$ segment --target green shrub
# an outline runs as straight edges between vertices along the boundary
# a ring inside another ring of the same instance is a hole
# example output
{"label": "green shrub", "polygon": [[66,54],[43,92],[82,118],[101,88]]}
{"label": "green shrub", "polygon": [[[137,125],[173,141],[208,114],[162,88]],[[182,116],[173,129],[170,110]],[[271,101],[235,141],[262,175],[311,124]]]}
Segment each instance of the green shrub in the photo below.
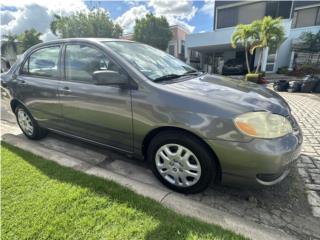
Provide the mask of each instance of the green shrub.
{"label": "green shrub", "polygon": [[278,74],[282,74],[287,75],[289,73],[288,66],[286,66],[278,68],[277,72]]}

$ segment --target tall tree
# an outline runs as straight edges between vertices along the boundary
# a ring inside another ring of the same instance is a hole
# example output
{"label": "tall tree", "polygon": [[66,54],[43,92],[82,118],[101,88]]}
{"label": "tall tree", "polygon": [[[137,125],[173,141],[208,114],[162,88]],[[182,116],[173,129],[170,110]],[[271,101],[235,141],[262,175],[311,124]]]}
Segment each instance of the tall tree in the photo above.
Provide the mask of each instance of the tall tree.
{"label": "tall tree", "polygon": [[146,18],[138,19],[137,19],[135,23],[133,39],[140,42],[145,43],[160,49],[162,50],[166,50],[168,46],[168,42],[171,40],[172,34],[167,21],[165,17],[161,16],[162,17],[156,17],[152,14],[148,14],[144,17]]}
{"label": "tall tree", "polygon": [[122,28],[118,24],[114,24],[107,13],[101,9],[96,9],[89,12],[78,12],[71,15],[62,17],[58,15],[54,15],[54,20],[51,22],[50,27],[53,34],[60,37],[64,38],[85,37],[110,37],[117,38],[122,35]]}
{"label": "tall tree", "polygon": [[20,40],[21,51],[23,52],[25,51],[34,45],[42,42],[42,40],[40,40],[41,33],[37,31],[33,28],[29,29],[31,30],[27,30],[22,33],[18,36],[19,42]]}
{"label": "tall tree", "polygon": [[249,73],[251,73],[248,56],[248,51],[250,46],[250,42],[254,37],[255,32],[253,30],[251,25],[250,24],[244,25],[246,24],[241,24],[237,25],[235,30],[232,35],[231,40],[231,44],[233,48],[236,48],[239,43],[244,47],[245,52],[246,64],[248,72]]}
{"label": "tall tree", "polygon": [[263,55],[263,49],[267,47],[275,49],[277,49],[283,41],[284,39],[284,29],[281,18],[278,18],[274,19],[270,16],[265,16],[262,20],[257,20],[251,23],[252,28],[255,33],[251,49],[250,50],[251,54],[253,54],[254,50],[258,48],[262,49],[261,50],[259,55],[258,62],[256,69],[256,74],[258,72],[260,67]]}
{"label": "tall tree", "polygon": [[11,34],[13,33],[9,33],[3,36],[4,41],[2,41],[1,49],[2,55],[8,54],[11,50],[16,56],[17,52],[17,35]]}

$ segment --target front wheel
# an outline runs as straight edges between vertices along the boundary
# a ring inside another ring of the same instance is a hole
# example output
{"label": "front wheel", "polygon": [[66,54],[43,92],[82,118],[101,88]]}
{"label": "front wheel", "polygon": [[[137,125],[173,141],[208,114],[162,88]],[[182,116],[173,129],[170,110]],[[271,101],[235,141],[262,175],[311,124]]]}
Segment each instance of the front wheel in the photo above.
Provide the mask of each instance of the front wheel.
{"label": "front wheel", "polygon": [[43,138],[46,134],[47,133],[45,129],[41,128],[26,108],[22,106],[17,106],[15,110],[15,113],[18,124],[23,133],[30,139],[39,139]]}
{"label": "front wheel", "polygon": [[169,132],[161,133],[153,138],[148,148],[147,158],[151,165],[152,170],[156,177],[166,186],[178,192],[187,193],[196,193],[205,189],[216,176],[217,172],[216,160],[213,155],[201,141],[192,135],[183,132],[175,131],[171,131]]}

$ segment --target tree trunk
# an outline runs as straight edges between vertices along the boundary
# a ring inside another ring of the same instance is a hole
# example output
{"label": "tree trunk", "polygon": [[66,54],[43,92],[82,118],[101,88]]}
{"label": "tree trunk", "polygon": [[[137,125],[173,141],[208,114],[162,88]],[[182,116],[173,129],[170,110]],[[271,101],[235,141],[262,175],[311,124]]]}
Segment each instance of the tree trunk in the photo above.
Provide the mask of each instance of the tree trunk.
{"label": "tree trunk", "polygon": [[248,59],[248,50],[246,45],[245,48],[245,54],[246,62],[248,73],[252,73],[251,72]]}
{"label": "tree trunk", "polygon": [[257,65],[255,73],[258,73],[261,63],[263,54],[263,48],[261,48],[261,50],[259,54],[258,64]]}

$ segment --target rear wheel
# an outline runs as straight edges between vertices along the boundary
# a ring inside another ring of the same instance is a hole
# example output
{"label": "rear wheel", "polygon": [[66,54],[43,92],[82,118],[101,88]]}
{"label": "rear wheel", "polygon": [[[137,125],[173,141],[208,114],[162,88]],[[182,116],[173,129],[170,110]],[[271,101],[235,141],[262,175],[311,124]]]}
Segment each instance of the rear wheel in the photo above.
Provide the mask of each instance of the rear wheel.
{"label": "rear wheel", "polygon": [[184,193],[196,193],[205,189],[215,177],[217,172],[216,160],[213,155],[199,139],[189,134],[178,131],[167,131],[159,134],[153,138],[148,148],[147,158],[151,165],[152,170],[156,177],[166,186],[176,191]]}
{"label": "rear wheel", "polygon": [[30,139],[40,139],[44,137],[46,135],[47,131],[39,126],[30,113],[26,108],[20,105],[16,107],[15,112],[16,118],[19,126],[23,133]]}

